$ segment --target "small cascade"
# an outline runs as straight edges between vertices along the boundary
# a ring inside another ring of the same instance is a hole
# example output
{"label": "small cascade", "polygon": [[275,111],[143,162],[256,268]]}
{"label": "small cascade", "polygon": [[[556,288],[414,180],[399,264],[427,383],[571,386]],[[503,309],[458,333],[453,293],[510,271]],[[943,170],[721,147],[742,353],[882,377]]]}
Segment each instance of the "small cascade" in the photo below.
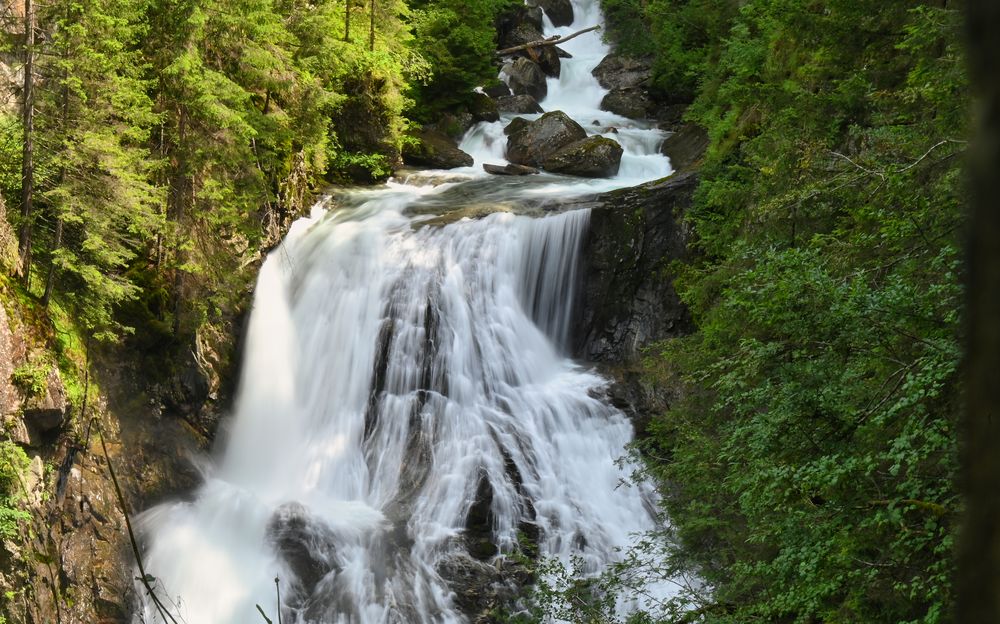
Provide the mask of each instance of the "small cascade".
{"label": "small cascade", "polygon": [[[574,38],[559,46],[572,56],[561,60],[560,76],[547,78],[547,96],[539,103],[545,111],[561,110],[580,124],[591,135],[602,135],[619,143],[624,150],[618,175],[607,181],[599,182],[577,179],[563,183],[577,192],[601,191],[635,185],[664,177],[672,172],[669,159],[658,150],[667,134],[648,121],[631,119],[602,110],[600,104],[607,93],[591,72],[610,52],[610,47],[603,41],[602,33],[605,22],[598,0],[573,0],[574,22],[568,26],[555,28],[547,15],[543,17],[544,37],[565,36],[595,25],[603,28]],[[502,129],[516,116],[534,120],[539,115],[504,115],[500,122],[481,123],[469,129],[458,147],[474,157],[474,167],[480,171],[483,164],[505,164],[506,137]],[[500,78],[506,80],[506,76],[502,71]]]}

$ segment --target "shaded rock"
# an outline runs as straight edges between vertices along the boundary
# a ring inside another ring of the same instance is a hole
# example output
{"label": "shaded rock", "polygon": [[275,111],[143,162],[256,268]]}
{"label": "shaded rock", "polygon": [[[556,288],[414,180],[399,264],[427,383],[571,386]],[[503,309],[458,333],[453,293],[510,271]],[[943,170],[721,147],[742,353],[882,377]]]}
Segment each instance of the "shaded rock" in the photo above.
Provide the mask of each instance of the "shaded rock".
{"label": "shaded rock", "polygon": [[493,529],[494,519],[492,511],[493,497],[493,488],[486,474],[481,472],[475,496],[466,518],[466,525],[463,537],[467,550],[472,557],[481,561],[487,561],[498,553],[497,547],[493,540]]}
{"label": "shaded rock", "polygon": [[296,576],[303,594],[308,596],[325,576],[336,569],[337,565],[333,550],[333,533],[326,524],[314,517],[304,505],[296,502],[281,505],[274,513],[267,526],[267,536],[277,552],[281,555]]}
{"label": "shaded rock", "polygon": [[497,22],[497,27],[498,41],[504,42],[511,31],[524,24],[528,24],[540,32],[543,28],[543,22],[542,9],[535,4],[516,4],[499,16]]}
{"label": "shaded rock", "polygon": [[571,143],[587,138],[586,131],[576,122],[561,111],[551,111],[533,122],[518,123],[516,127],[513,121],[505,131],[508,135],[507,152],[507,159],[513,163],[537,167],[552,154]]}
{"label": "shaded rock", "polygon": [[513,118],[504,129],[504,134],[509,137],[511,135],[519,132],[528,128],[531,123],[530,121],[521,117]]}
{"label": "shaded rock", "polygon": [[49,372],[44,393],[36,397],[27,398],[24,403],[22,413],[23,419],[33,443],[39,442],[39,437],[48,436],[60,430],[65,422],[68,411],[68,403],[64,386],[57,368],[53,367]]}
{"label": "shaded rock", "polygon": [[451,138],[456,142],[460,140],[464,135],[475,123],[472,113],[463,110],[461,111],[443,114],[436,122],[424,126],[424,128],[432,130]]}
{"label": "shaded rock", "polygon": [[489,96],[483,93],[474,93],[472,101],[469,107],[469,111],[474,122],[494,122],[500,120],[498,106],[495,100]]}
{"label": "shaded rock", "polygon": [[643,119],[648,118],[655,105],[646,91],[638,88],[630,88],[626,89],[614,89],[604,96],[600,105],[601,109],[626,117],[634,119]]}
{"label": "shaded rock", "polygon": [[694,191],[698,184],[698,174],[690,171],[636,187],[603,194],[588,204],[592,209],[590,227],[582,254],[587,263],[578,319],[576,353],[587,360],[610,363],[628,363],[640,358],[642,348],[652,342],[689,333],[692,328],[690,314],[674,289],[670,266],[673,261],[686,258],[689,232],[679,219],[691,204]]}
{"label": "shaded rock", "polygon": [[544,112],[542,108],[535,99],[535,98],[529,95],[512,95],[498,98],[497,103],[497,107],[500,112],[504,112],[520,114],[538,114]]}
{"label": "shaded rock", "polygon": [[515,95],[529,95],[538,100],[544,99],[547,93],[546,75],[539,65],[524,57],[517,57],[503,66],[503,71],[508,77],[507,83]]}
{"label": "shaded rock", "polygon": [[592,70],[592,74],[605,89],[626,89],[643,87],[647,85],[652,75],[651,64],[648,60],[615,54],[609,54]]}
{"label": "shaded rock", "polygon": [[[516,52],[514,56],[526,58],[538,64],[544,73],[549,76],[559,77],[561,66],[560,56],[553,46],[541,46]],[[528,22],[522,22],[505,33],[499,40],[501,49],[514,47],[537,41],[543,40],[545,36],[542,31],[541,27]]]}
{"label": "shaded rock", "polygon": [[411,165],[445,169],[474,165],[474,159],[468,154],[459,149],[451,138],[437,131],[425,128],[416,133],[415,137],[418,141],[416,145],[408,144],[403,148],[403,158],[405,163]]}
{"label": "shaded rock", "polygon": [[669,157],[674,170],[679,171],[688,169],[700,161],[709,146],[710,140],[706,130],[697,124],[687,123],[664,141],[661,147],[661,153]]}
{"label": "shaded rock", "polygon": [[574,20],[574,13],[572,4],[570,0],[538,0],[538,5],[544,10],[546,14],[555,26],[567,26],[572,24]]}
{"label": "shaded rock", "polygon": [[586,177],[612,177],[618,173],[623,152],[622,147],[614,140],[601,136],[592,136],[572,143],[554,152],[542,162],[542,168],[548,171]]}
{"label": "shaded rock", "polygon": [[484,164],[483,169],[487,172],[496,175],[505,175],[512,176],[538,174],[539,170],[531,167],[514,164],[500,165]]}
{"label": "shaded rock", "polygon": [[560,58],[573,58],[572,54],[568,52],[557,46],[552,46],[555,51]]}
{"label": "shaded rock", "polygon": [[493,98],[499,98],[513,95],[510,89],[504,82],[498,82],[498,84],[484,88],[485,94]]}

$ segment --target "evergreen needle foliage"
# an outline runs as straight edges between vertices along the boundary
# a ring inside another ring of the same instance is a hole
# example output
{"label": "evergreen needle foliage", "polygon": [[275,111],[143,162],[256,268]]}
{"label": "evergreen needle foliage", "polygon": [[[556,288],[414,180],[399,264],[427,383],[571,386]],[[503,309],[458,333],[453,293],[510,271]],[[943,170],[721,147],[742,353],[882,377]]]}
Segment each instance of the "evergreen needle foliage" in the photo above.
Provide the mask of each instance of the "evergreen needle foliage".
{"label": "evergreen needle foliage", "polygon": [[[687,117],[707,128],[712,141],[693,209],[686,216],[696,236],[697,261],[677,269],[679,291],[694,313],[699,330],[691,337],[658,346],[648,354],[649,369],[663,382],[681,386],[683,399],[653,423],[651,436],[642,442],[651,471],[660,478],[674,546],[669,567],[698,575],[709,596],[688,592],[698,622],[948,622],[952,616],[953,540],[962,504],[956,489],[962,277],[959,237],[964,210],[962,168],[969,103],[962,53],[959,3],[760,0],[737,2],[607,0],[618,37],[635,53],[653,54],[657,86],[693,103]],[[649,38],[627,37],[630,28],[644,28]]]}

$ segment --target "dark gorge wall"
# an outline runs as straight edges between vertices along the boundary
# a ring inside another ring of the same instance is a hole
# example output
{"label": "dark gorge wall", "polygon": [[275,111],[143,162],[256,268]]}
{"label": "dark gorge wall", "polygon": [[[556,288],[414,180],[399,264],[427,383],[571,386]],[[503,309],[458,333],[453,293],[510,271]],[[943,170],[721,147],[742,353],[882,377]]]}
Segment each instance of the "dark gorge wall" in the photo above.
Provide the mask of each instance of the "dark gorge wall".
{"label": "dark gorge wall", "polygon": [[592,203],[590,230],[584,246],[585,277],[579,306],[575,350],[577,355],[587,360],[607,364],[624,364],[636,361],[641,355],[642,348],[656,341],[687,334],[692,328],[690,315],[674,289],[671,263],[686,258],[690,232],[680,219],[691,204],[699,176],[694,172],[684,172],[653,182],[600,195]]}

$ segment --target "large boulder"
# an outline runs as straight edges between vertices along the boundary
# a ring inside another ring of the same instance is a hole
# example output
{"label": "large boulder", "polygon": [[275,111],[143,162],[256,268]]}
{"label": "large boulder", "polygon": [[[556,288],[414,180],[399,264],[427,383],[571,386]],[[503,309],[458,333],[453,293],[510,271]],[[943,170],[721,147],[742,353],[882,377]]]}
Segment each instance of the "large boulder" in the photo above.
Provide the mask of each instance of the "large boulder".
{"label": "large boulder", "polygon": [[648,85],[652,73],[651,64],[648,60],[615,54],[609,54],[592,70],[592,74],[605,89],[627,89],[644,87]]}
{"label": "large boulder", "polygon": [[[558,77],[560,72],[561,65],[559,52],[552,46],[542,46],[516,52],[517,56],[526,58],[537,63],[544,73],[549,76]],[[541,40],[545,38],[540,26],[536,27],[533,23],[522,22],[504,34],[499,40],[501,49],[510,48]]]}
{"label": "large boulder", "polygon": [[584,291],[581,295],[578,315],[576,354],[587,360],[615,364],[628,364],[641,357],[642,349],[653,342],[690,333],[692,326],[690,314],[674,289],[671,266],[674,261],[686,259],[690,233],[681,218],[690,205],[699,180],[695,172],[686,172],[636,187],[605,193],[586,204],[591,210],[590,224],[582,255],[586,259]]}
{"label": "large boulder", "polygon": [[526,4],[518,4],[509,9],[499,16],[497,23],[498,40],[502,43],[510,32],[523,24],[528,24],[532,26],[540,32],[543,27],[543,18],[541,8],[534,4],[530,3]]}
{"label": "large boulder", "polygon": [[514,95],[530,95],[537,100],[543,100],[547,93],[546,75],[537,63],[523,57],[517,57],[503,66],[502,71],[507,77],[507,82]]}
{"label": "large boulder", "polygon": [[551,155],[567,145],[586,138],[587,134],[583,127],[561,111],[552,111],[531,122],[518,118],[512,121],[504,131],[508,135],[507,150],[507,159],[513,163],[537,167]]}
{"label": "large boulder", "polygon": [[570,0],[538,0],[537,4],[541,7],[552,22],[555,27],[568,26],[572,24],[574,20],[574,13],[572,4]]}
{"label": "large boulder", "polygon": [[558,150],[546,158],[542,163],[542,167],[547,171],[587,177],[612,177],[618,173],[623,152],[622,147],[614,140],[601,136],[592,136],[572,143]]}
{"label": "large boulder", "polygon": [[626,89],[614,89],[604,96],[600,105],[601,109],[626,117],[634,119],[644,119],[649,117],[655,105],[645,90],[637,88],[630,88]]}
{"label": "large boulder", "polygon": [[403,150],[403,159],[405,163],[410,165],[444,169],[474,165],[474,158],[458,148],[453,139],[442,133],[434,130],[424,128],[415,135],[415,144],[408,143]]}
{"label": "large boulder", "polygon": [[475,122],[494,122],[499,120],[499,113],[497,104],[495,100],[484,93],[476,93],[472,94],[472,101],[469,107],[469,111],[472,117]]}
{"label": "large boulder", "polygon": [[498,112],[503,112],[519,114],[539,114],[545,112],[535,99],[529,95],[510,95],[498,98],[497,103]]}
{"label": "large boulder", "polygon": [[661,146],[661,153],[669,157],[674,170],[679,171],[688,169],[701,160],[710,143],[709,137],[705,129],[695,123],[687,123],[666,139]]}
{"label": "large boulder", "polygon": [[327,525],[317,518],[303,505],[297,502],[290,502],[282,505],[276,510],[267,525],[267,536],[275,551],[279,553],[296,577],[296,590],[304,597],[309,596],[322,579],[329,573],[339,569],[333,545],[335,542],[333,533]]}

